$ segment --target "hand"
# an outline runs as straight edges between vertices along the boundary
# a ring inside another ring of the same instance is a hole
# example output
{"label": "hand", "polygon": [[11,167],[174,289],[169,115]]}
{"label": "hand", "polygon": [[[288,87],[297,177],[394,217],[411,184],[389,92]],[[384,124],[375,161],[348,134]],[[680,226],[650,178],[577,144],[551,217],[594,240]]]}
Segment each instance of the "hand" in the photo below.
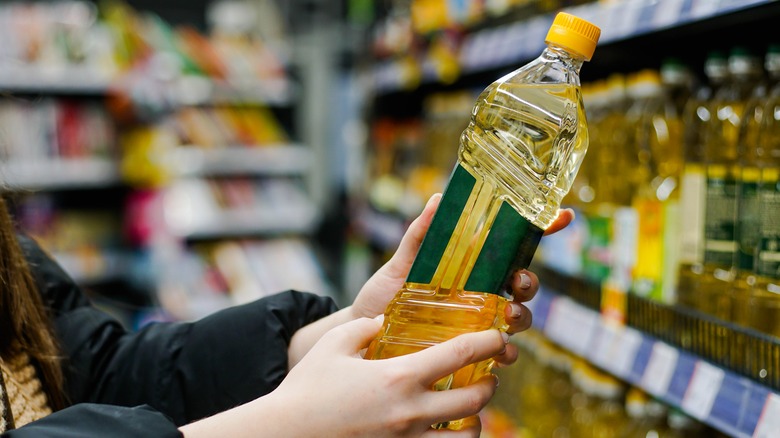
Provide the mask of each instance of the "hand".
{"label": "hand", "polygon": [[[403,285],[424,237],[430,225],[441,198],[441,194],[435,194],[430,198],[419,217],[412,222],[402,239],[398,249],[389,261],[378,270],[365,284],[354,301],[351,310],[354,318],[363,317],[371,318],[384,313],[385,309],[396,293]],[[522,270],[515,273],[512,285],[514,298],[513,305],[507,307],[506,320],[510,327],[508,332],[512,334],[527,329],[531,323],[530,312],[521,303],[531,300],[539,289],[538,278],[530,271]],[[551,226],[545,231],[545,235],[551,234],[564,228],[575,218],[571,209],[562,209]]]}
{"label": "hand", "polygon": [[[435,391],[431,389],[434,382],[469,364],[478,362],[498,355],[505,349],[508,336],[495,330],[466,334],[416,353],[389,359],[368,361],[361,358],[360,350],[367,346],[381,326],[379,319],[362,318],[339,326],[327,332],[271,395],[282,406],[289,406],[288,415],[293,417],[295,427],[312,427],[310,436],[424,436],[436,436],[444,431],[431,431],[431,424],[474,416],[481,410],[493,395],[497,382],[492,375],[472,385],[448,391]],[[447,436],[479,437],[480,424],[474,423],[459,432],[446,431]]]}

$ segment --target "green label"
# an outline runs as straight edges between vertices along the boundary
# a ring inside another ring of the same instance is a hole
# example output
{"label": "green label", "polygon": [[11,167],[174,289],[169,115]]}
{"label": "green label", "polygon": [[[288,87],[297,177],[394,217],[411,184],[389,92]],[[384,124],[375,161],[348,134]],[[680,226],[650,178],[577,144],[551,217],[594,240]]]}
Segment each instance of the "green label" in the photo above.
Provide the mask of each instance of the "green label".
{"label": "green label", "polygon": [[[504,201],[501,205],[492,223],[487,225],[489,230],[464,287],[466,291],[502,294],[508,277],[515,269],[528,267],[544,231],[532,224]],[[444,253],[462,216],[466,219],[470,213],[465,210],[473,191],[481,188],[476,183],[476,179],[462,165],[457,165],[452,175],[439,206],[410,271],[407,282],[422,284],[430,284],[443,260]]]}
{"label": "green label", "polygon": [[758,240],[756,267],[756,272],[760,275],[776,279],[780,277],[780,219],[780,182],[770,181],[761,185],[758,197],[759,199],[758,218],[760,238]]}
{"label": "green label", "polygon": [[476,179],[460,165],[456,165],[433,219],[429,229],[426,234],[407,278],[407,282],[429,284],[432,280],[444,252],[454,231],[470,195],[475,185]]}
{"label": "green label", "polygon": [[544,231],[532,224],[523,217],[512,207],[508,203],[504,202],[501,207],[465,286],[465,290],[495,293],[501,293],[505,285],[508,276],[517,269],[528,267]]}
{"label": "green label", "polygon": [[587,217],[588,231],[588,235],[583,256],[583,273],[589,279],[600,282],[607,278],[609,274],[611,221],[610,217],[597,215]]}
{"label": "green label", "polygon": [[736,183],[734,179],[708,178],[707,183],[707,192],[705,220],[705,245],[704,262],[731,267],[734,262],[734,257],[737,247],[735,237],[736,201]]}
{"label": "green label", "polygon": [[742,270],[751,271],[755,268],[755,257],[761,228],[759,210],[758,184],[753,182],[742,181],[739,186],[739,202],[737,226],[738,244],[737,267]]}

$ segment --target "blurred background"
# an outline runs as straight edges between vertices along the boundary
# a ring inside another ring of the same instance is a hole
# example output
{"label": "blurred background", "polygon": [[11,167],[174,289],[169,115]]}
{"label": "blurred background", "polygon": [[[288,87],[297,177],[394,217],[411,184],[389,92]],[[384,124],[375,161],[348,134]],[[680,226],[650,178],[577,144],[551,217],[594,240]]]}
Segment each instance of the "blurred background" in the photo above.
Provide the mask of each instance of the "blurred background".
{"label": "blurred background", "polygon": [[602,37],[593,60],[582,68],[583,95],[589,120],[590,150],[564,206],[574,208],[578,217],[569,229],[543,240],[533,266],[545,287],[533,304],[536,328],[518,340],[525,360],[505,371],[496,404],[483,416],[484,436],[554,437],[775,436],[780,428],[780,215],[780,39],[776,31],[780,3],[769,0],[43,0],[0,2],[0,180],[18,227],[38,240],[97,303],[133,330],[155,321],[186,321],[282,290],[297,289],[330,296],[348,306],[367,278],[394,252],[405,229],[431,195],[444,189],[477,96],[487,85],[538,56],[555,13],[565,9],[602,27]]}

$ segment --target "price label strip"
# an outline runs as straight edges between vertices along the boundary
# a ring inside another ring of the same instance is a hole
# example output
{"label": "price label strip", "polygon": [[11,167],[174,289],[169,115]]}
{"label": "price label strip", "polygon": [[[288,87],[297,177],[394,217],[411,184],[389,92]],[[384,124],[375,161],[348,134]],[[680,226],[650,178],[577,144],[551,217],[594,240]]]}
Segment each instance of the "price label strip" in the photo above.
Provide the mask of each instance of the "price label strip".
{"label": "price label strip", "polygon": [[671,382],[679,357],[679,352],[674,348],[662,342],[655,342],[650,358],[642,379],[642,387],[650,393],[658,397],[665,396]]}
{"label": "price label strip", "polygon": [[771,392],[767,397],[767,399],[763,411],[753,434],[753,438],[775,438],[780,436],[780,396]]}
{"label": "price label strip", "polygon": [[585,357],[589,349],[599,318],[596,313],[579,305],[567,298],[557,298],[552,303],[549,315],[545,324],[545,332],[547,337],[580,356]]}
{"label": "price label strip", "polygon": [[700,420],[705,420],[709,416],[716,398],[721,387],[725,374],[723,370],[715,367],[706,362],[698,361],[695,367],[694,372],[682,402],[683,409],[692,416]]}

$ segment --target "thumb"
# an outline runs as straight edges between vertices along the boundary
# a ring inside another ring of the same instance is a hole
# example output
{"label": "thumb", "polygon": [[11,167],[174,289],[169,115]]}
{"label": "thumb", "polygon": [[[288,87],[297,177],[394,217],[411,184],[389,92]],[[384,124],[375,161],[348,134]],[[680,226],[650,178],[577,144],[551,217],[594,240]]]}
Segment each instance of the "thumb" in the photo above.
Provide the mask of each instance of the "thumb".
{"label": "thumb", "polygon": [[361,350],[367,347],[369,343],[377,334],[382,325],[382,320],[381,315],[376,318],[359,318],[340,325],[330,330],[323,338],[330,345],[338,351],[350,354],[356,354]]}
{"label": "thumb", "polygon": [[418,251],[424,237],[429,228],[442,197],[441,193],[436,193],[429,199],[420,215],[412,222],[404,235],[396,252],[385,267],[400,276],[406,275],[410,268]]}

